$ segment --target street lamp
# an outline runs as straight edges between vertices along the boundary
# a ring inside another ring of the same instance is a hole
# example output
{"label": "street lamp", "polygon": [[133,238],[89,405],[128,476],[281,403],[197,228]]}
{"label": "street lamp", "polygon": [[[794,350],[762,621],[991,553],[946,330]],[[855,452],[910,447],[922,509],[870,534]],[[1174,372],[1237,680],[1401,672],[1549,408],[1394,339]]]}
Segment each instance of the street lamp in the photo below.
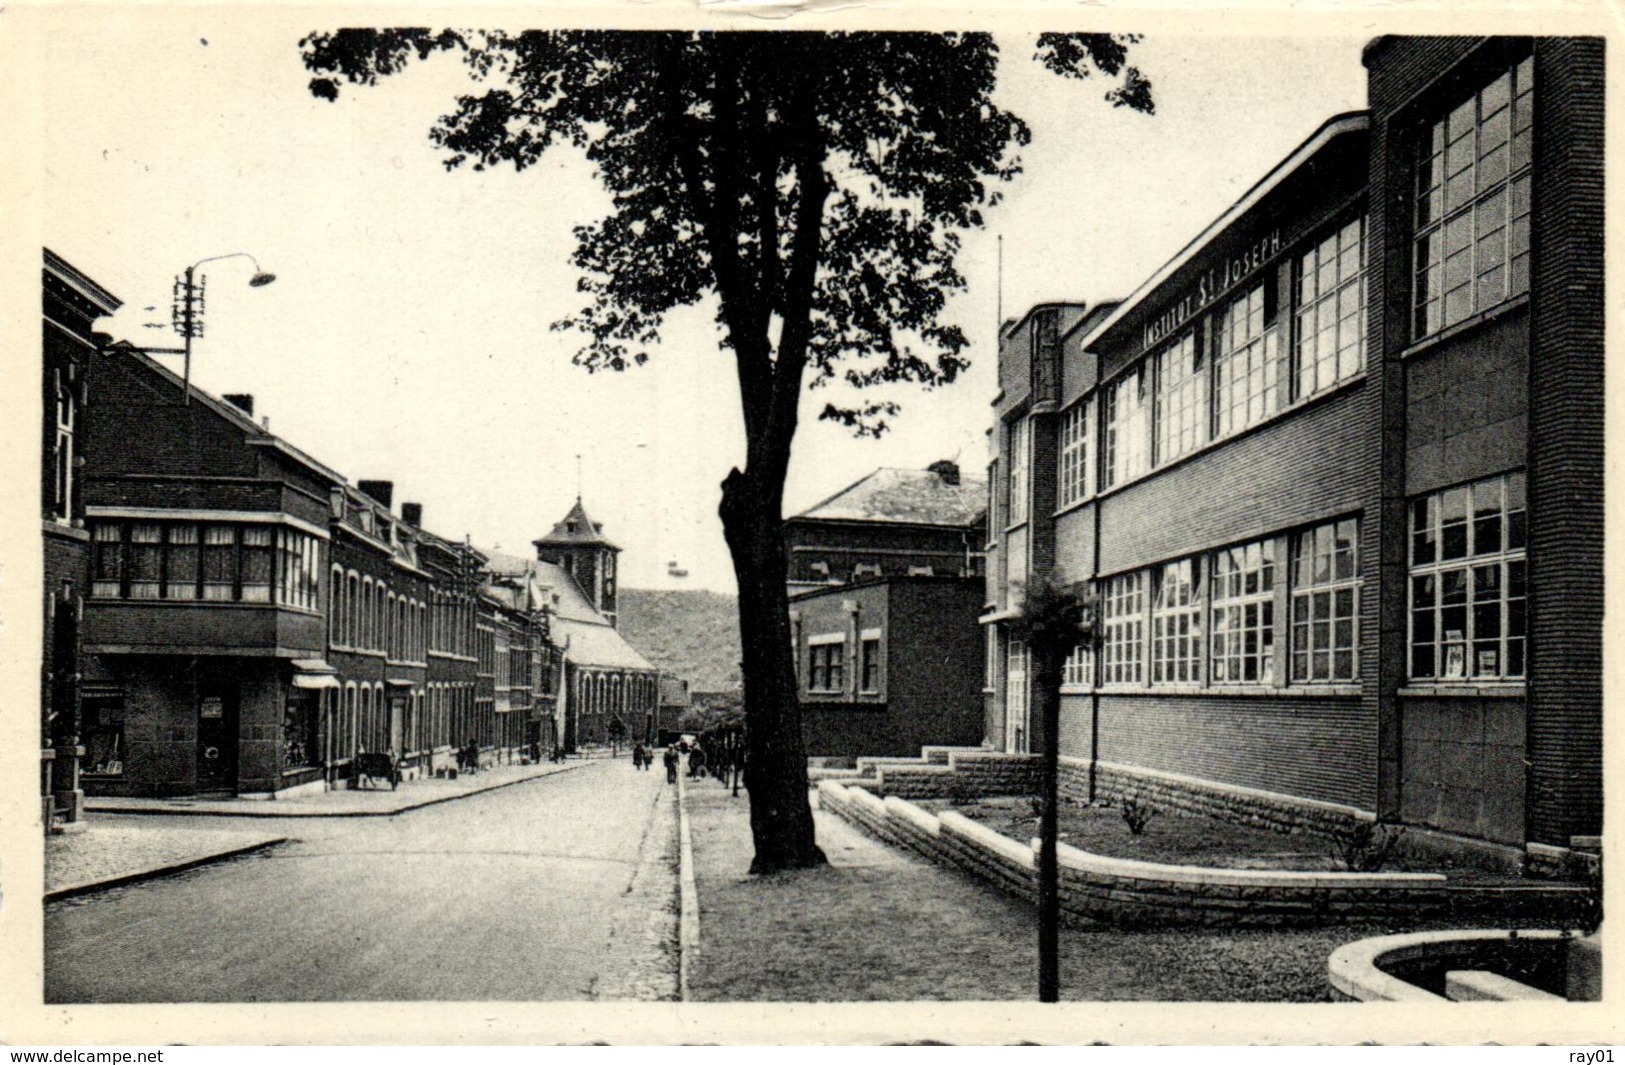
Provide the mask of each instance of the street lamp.
{"label": "street lamp", "polygon": [[274,274],[263,271],[255,258],[246,252],[236,252],[206,258],[189,265],[175,283],[172,316],[173,327],[184,339],[183,405],[189,404],[190,394],[189,380],[193,338],[203,335],[203,318],[206,278],[198,279],[198,268],[207,263],[239,257],[251,259],[255,271],[248,283],[250,287],[263,287],[276,279]]}

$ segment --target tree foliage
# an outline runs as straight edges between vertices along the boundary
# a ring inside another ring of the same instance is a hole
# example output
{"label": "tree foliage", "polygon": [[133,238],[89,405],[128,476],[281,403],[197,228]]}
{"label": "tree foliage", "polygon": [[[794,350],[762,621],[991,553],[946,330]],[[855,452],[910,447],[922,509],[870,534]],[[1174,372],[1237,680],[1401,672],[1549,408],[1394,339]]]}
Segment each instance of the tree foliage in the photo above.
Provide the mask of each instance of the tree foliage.
{"label": "tree foliage", "polygon": [[[555,327],[579,329],[586,337],[576,360],[590,369],[622,369],[651,356],[665,314],[716,292],[725,341],[739,361],[743,388],[788,369],[783,387],[798,395],[804,358],[815,386],[837,379],[859,388],[887,382],[949,383],[965,366],[966,335],[942,317],[946,298],[965,284],[956,264],[962,232],[980,226],[1002,183],[1020,171],[1015,148],[1030,141],[1024,121],[993,103],[999,48],[987,34],[742,32],[476,31],[409,29],[314,32],[301,42],[316,97],[335,100],[343,83],[369,85],[436,51],[458,53],[482,91],[461,96],[429,131],[449,167],[529,166],[560,141],[584,150],[615,205],[608,217],[578,227],[575,257],[587,305]],[[1072,78],[1110,78],[1105,97],[1115,106],[1151,111],[1150,83],[1128,62],[1129,36],[1057,33],[1040,36],[1035,56],[1047,69]],[[888,401],[827,403],[822,417],[878,434],[897,407]],[[758,386],[746,403],[747,432],[768,431],[768,420],[785,414]]]}

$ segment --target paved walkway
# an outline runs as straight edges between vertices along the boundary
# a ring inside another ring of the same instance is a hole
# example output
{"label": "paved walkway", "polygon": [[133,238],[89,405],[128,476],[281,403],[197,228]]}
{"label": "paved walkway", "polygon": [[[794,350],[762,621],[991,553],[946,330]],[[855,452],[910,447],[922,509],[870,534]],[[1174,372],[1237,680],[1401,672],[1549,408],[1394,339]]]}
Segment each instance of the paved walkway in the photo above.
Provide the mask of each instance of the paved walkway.
{"label": "paved walkway", "polygon": [[204,830],[190,825],[183,828],[124,824],[93,816],[86,831],[47,837],[45,855],[45,898],[54,899],[185,869],[264,848],[285,841],[283,836],[257,831]]}
{"label": "paved walkway", "polygon": [[471,774],[461,774],[455,779],[429,778],[403,782],[393,791],[386,784],[365,788],[315,792],[274,800],[175,798],[143,798],[99,797],[86,799],[86,808],[93,813],[146,814],[246,817],[351,817],[388,816],[592,764],[599,759],[574,757],[562,763],[496,766]]}

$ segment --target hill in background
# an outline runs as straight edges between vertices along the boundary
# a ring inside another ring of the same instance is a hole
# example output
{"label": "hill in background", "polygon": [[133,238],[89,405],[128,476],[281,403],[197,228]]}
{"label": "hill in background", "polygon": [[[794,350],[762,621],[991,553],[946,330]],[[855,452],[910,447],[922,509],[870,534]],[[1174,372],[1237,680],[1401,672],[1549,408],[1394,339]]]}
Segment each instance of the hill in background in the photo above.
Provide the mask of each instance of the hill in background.
{"label": "hill in background", "polygon": [[642,590],[622,587],[619,592],[617,618],[619,631],[643,656],[660,669],[688,681],[691,691],[717,691],[738,689],[742,683],[739,669],[740,651],[736,597],[703,590]]}

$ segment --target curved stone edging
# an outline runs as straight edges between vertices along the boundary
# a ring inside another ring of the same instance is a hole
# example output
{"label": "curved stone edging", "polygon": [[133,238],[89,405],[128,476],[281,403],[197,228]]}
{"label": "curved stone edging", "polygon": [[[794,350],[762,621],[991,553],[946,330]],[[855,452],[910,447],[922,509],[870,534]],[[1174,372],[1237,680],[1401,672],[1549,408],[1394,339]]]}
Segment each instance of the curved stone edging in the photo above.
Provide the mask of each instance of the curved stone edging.
{"label": "curved stone edging", "polygon": [[[1236,926],[1333,923],[1338,921],[1459,914],[1515,919],[1534,915],[1547,925],[1583,904],[1583,889],[1560,885],[1494,887],[1451,884],[1444,875],[1428,873],[1359,873],[1241,870],[1167,864],[1097,855],[1063,843],[1059,848],[1062,911],[1075,921],[1136,925],[1198,924]],[[881,799],[861,787],[827,780],[819,785],[821,805],[879,838],[987,879],[1024,898],[1036,895],[1036,840],[1027,846],[950,810],[935,816],[896,794]]]}
{"label": "curved stone edging", "polygon": [[[1450,945],[1466,948],[1497,942],[1511,942],[1512,936],[1507,930],[1445,930],[1372,937],[1347,944],[1334,951],[1328,960],[1328,979],[1336,993],[1358,1001],[1443,1003],[1449,1000],[1383,971],[1378,965],[1407,961],[1433,954],[1450,955]],[[1526,930],[1516,933],[1519,939],[1541,941],[1561,940],[1564,934],[1555,930]]]}

